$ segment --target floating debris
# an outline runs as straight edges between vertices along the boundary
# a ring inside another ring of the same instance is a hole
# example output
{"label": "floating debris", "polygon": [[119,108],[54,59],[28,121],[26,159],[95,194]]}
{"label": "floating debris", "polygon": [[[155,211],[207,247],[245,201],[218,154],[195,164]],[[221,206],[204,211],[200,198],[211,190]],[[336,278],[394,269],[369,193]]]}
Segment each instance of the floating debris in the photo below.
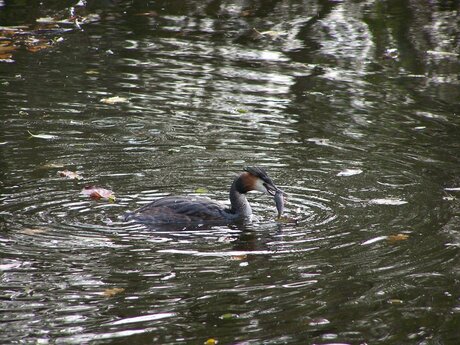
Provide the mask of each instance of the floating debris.
{"label": "floating debris", "polygon": [[209,192],[208,189],[207,189],[203,187],[199,187],[195,189],[195,193],[200,194],[205,194]]}
{"label": "floating debris", "polygon": [[76,172],[70,171],[66,169],[65,170],[59,171],[58,172],[59,176],[64,177],[70,179],[74,179],[79,180],[84,178],[79,174]]}
{"label": "floating debris", "polygon": [[361,174],[363,171],[360,169],[345,169],[341,171],[335,176],[342,176],[346,177]]}
{"label": "floating debris", "polygon": [[103,295],[106,297],[112,297],[121,293],[125,291],[125,289],[123,288],[110,288],[105,290],[104,289]]}
{"label": "floating debris", "polygon": [[387,241],[390,243],[394,244],[398,242],[407,240],[409,237],[409,235],[400,233],[394,235],[390,235],[387,237]]}
{"label": "floating debris", "polygon": [[129,101],[127,98],[116,96],[113,97],[103,98],[100,100],[101,103],[110,104],[110,105],[120,103],[129,103]]}
{"label": "floating debris", "polygon": [[403,205],[408,203],[407,201],[395,198],[379,198],[375,199],[368,200],[369,204],[380,205],[387,205],[396,206]]}
{"label": "floating debris", "polygon": [[89,196],[91,199],[96,200],[105,200],[111,202],[115,202],[116,199],[114,193],[110,190],[104,188],[93,186],[85,186],[81,192],[81,194]]}
{"label": "floating debris", "polygon": [[460,187],[447,187],[443,189],[446,191],[460,191]]}
{"label": "floating debris", "polygon": [[27,131],[29,134],[31,139],[32,138],[37,138],[41,139],[50,140],[58,138],[58,136],[49,134],[42,134],[44,133],[38,134],[34,134],[29,131]]}

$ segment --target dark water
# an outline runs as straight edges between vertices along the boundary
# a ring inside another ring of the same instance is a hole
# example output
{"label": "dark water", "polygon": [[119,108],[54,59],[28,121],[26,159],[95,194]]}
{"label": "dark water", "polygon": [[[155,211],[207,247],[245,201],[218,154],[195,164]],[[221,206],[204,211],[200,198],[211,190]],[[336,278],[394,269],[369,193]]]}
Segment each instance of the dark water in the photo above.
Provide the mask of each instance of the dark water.
{"label": "dark water", "polygon": [[[460,244],[460,158],[458,1],[433,2],[219,1],[116,1],[88,1],[87,6],[74,9],[84,18],[92,17],[91,23],[37,28],[35,18],[67,16],[73,2],[0,2],[0,26],[26,26],[25,32],[6,37],[18,45],[9,62],[0,63],[0,208],[0,342],[12,344],[202,344],[212,338],[222,344],[458,344],[460,340],[459,248]],[[254,194],[249,198],[259,221],[243,226],[202,228],[197,230],[157,229],[122,222],[119,215],[166,194],[195,194],[226,201],[230,181],[246,164],[266,167],[274,181],[288,193],[286,216],[300,219],[298,224],[276,223],[274,200]],[[114,190],[117,202],[94,201],[79,193],[86,184]],[[37,52],[28,51],[25,40],[34,37],[56,42]],[[83,180],[64,179],[57,172],[66,169],[81,173]],[[119,96],[127,102],[106,105],[100,99]],[[27,132],[54,136],[31,139]]]}

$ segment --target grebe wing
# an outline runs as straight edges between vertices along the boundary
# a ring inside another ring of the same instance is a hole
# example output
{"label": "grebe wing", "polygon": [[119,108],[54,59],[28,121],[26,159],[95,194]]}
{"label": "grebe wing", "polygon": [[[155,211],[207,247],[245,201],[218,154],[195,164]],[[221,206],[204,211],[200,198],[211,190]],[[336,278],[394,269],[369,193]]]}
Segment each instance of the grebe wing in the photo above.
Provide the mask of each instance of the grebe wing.
{"label": "grebe wing", "polygon": [[132,219],[138,221],[156,223],[172,223],[209,222],[224,221],[229,220],[228,214],[223,205],[206,198],[194,197],[183,197],[171,196],[156,200],[149,204],[145,205],[126,217],[126,220]]}

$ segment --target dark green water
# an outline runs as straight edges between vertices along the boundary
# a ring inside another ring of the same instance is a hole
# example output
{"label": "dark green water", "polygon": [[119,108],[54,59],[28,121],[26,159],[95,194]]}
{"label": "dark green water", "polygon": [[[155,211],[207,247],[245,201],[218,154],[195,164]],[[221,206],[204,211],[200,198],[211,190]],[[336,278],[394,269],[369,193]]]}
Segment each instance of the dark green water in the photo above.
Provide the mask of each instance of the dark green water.
{"label": "dark green water", "polygon": [[[212,337],[220,344],[460,344],[460,204],[460,83],[458,1],[409,2],[243,1],[92,1],[76,9],[82,24],[37,28],[35,19],[68,15],[73,2],[46,1],[42,2],[0,1],[0,26],[26,26],[11,37],[2,31],[2,39],[18,45],[10,59],[0,64],[0,344],[202,344]],[[174,194],[200,194],[225,202],[232,179],[245,165],[263,165],[277,184],[289,193],[286,215],[300,219],[298,224],[276,223],[274,200],[255,194],[248,196],[258,221],[244,226],[203,228],[193,231],[147,227],[123,222],[119,216],[163,195]],[[93,201],[79,193],[86,184],[114,190],[116,202]],[[27,50],[26,39],[46,39],[52,46],[33,53]],[[64,179],[57,173],[65,168],[81,173],[83,180]],[[126,99],[125,103],[105,104],[101,99],[116,96]],[[54,135],[50,138],[31,138],[27,133]],[[125,290],[110,296],[113,287]]]}

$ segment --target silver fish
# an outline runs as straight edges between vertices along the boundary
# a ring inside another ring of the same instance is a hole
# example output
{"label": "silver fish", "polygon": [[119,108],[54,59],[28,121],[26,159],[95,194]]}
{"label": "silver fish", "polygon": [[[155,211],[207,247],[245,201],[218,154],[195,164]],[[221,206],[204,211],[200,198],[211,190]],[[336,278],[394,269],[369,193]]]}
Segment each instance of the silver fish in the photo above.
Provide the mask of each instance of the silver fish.
{"label": "silver fish", "polygon": [[275,202],[278,213],[278,217],[279,219],[282,215],[284,208],[284,193],[281,191],[279,190],[275,192],[274,198]]}

